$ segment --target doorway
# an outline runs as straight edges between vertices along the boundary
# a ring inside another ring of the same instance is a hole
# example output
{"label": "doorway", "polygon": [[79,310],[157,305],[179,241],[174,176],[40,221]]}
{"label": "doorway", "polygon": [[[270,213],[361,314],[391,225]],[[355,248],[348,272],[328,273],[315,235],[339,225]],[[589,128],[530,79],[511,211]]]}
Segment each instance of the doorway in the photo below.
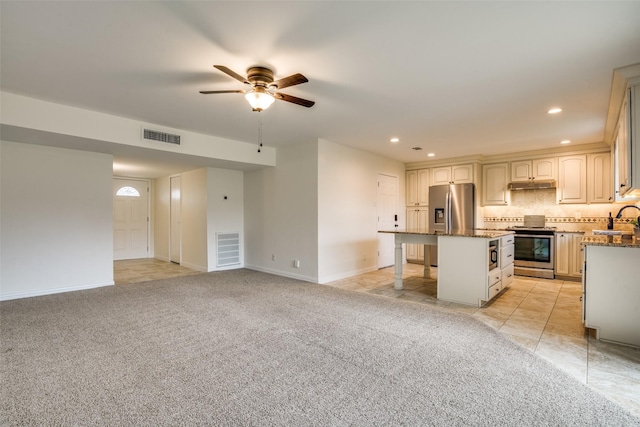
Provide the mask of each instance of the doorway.
{"label": "doorway", "polygon": [[114,201],[113,205],[114,255],[114,260],[121,260],[147,258],[149,253],[149,180],[114,178],[113,183],[113,195]]}
{"label": "doorway", "polygon": [[[378,215],[377,230],[392,230],[396,229],[398,222],[398,178],[394,176],[379,174],[378,179],[377,208]],[[383,268],[393,265],[395,261],[394,252],[395,246],[393,234],[383,233],[378,233],[378,253],[377,268]]]}

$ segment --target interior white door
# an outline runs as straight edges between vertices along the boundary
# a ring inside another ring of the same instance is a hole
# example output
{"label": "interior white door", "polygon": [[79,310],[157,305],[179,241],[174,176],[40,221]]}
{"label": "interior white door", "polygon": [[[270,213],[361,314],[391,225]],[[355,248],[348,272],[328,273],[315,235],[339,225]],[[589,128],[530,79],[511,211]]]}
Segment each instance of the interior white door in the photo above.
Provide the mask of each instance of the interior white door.
{"label": "interior white door", "polygon": [[[378,230],[394,230],[398,222],[398,178],[393,176],[378,174],[378,193],[377,200],[378,222]],[[394,264],[394,235],[386,233],[378,233],[378,268],[383,268]]]}
{"label": "interior white door", "polygon": [[149,209],[148,194],[149,182],[145,180],[139,180],[115,178],[113,184],[114,210],[113,214],[114,228],[114,260],[135,259],[148,257],[148,239]]}
{"label": "interior white door", "polygon": [[170,261],[179,264],[181,263],[181,176],[170,177],[170,257]]}

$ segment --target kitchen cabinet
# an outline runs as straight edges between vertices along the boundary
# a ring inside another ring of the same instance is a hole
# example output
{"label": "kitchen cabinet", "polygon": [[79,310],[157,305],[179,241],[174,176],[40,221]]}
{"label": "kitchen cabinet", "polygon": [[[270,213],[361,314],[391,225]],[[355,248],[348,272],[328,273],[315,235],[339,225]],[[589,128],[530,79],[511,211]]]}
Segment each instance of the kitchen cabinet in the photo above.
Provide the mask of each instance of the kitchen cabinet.
{"label": "kitchen cabinet", "polygon": [[[408,207],[406,211],[406,218],[407,230],[414,230],[424,232],[428,230],[428,208],[412,208]],[[422,262],[424,259],[424,245],[418,244],[406,244],[406,257],[408,261],[418,261]]]}
{"label": "kitchen cabinet", "polygon": [[583,249],[581,243],[584,233],[580,232],[557,232],[555,238],[555,242],[556,246],[555,251],[555,272],[556,276],[561,276],[567,279],[573,279],[578,280],[582,277],[583,259]]}
{"label": "kitchen cabinet", "polygon": [[510,193],[508,189],[509,177],[509,163],[500,163],[496,164],[483,165],[482,169],[483,175],[482,184],[482,206],[503,206],[508,205],[509,201]]}
{"label": "kitchen cabinet", "polygon": [[500,238],[500,247],[499,251],[500,255],[500,259],[499,266],[501,270],[501,289],[504,289],[512,283],[514,279],[514,274],[515,238],[514,233]]}
{"label": "kitchen cabinet", "polygon": [[618,123],[614,146],[615,164],[616,194],[621,198],[630,187],[630,168],[631,170],[629,151],[630,147],[629,132],[629,108],[628,104],[629,98],[627,94],[624,99]]}
{"label": "kitchen cabinet", "polygon": [[558,203],[564,204],[577,203],[587,203],[587,155],[574,155],[572,156],[563,156],[558,158],[558,185],[557,189]]}
{"label": "kitchen cabinet", "polygon": [[421,169],[419,170],[406,171],[406,206],[427,206],[429,198],[429,189],[430,169]]}
{"label": "kitchen cabinet", "polygon": [[[494,238],[465,237],[455,236],[438,236],[438,272],[437,295],[439,300],[479,306],[492,299],[506,288],[513,279],[513,235]],[[489,248],[492,245],[496,245],[499,251],[498,266],[489,270],[490,256]]]}
{"label": "kitchen cabinet", "polygon": [[640,309],[640,288],[637,274],[632,273],[640,257],[640,247],[623,247],[592,245],[586,244],[585,249],[585,272],[583,282],[583,304],[584,310],[583,317],[585,326],[596,331],[596,338],[640,347]]}
{"label": "kitchen cabinet", "polygon": [[511,162],[511,182],[518,182],[527,181],[532,179],[545,180],[556,179],[557,175],[557,158],[546,158],[527,161],[517,161]]}
{"label": "kitchen cabinet", "polygon": [[611,166],[611,155],[608,151],[603,153],[593,153],[587,155],[587,199],[588,203],[609,203],[613,202],[613,190]]}
{"label": "kitchen cabinet", "polygon": [[455,184],[462,183],[474,183],[473,164],[463,164],[454,166],[440,167],[431,169],[431,185],[441,185],[455,183]]}
{"label": "kitchen cabinet", "polygon": [[638,76],[636,84],[628,86],[621,109],[616,129],[616,135],[614,139],[614,151],[616,200],[623,200],[627,201],[631,198],[640,198],[640,153],[638,153],[640,145],[640,138],[637,134],[640,127],[640,109],[637,105],[640,100],[640,78]]}

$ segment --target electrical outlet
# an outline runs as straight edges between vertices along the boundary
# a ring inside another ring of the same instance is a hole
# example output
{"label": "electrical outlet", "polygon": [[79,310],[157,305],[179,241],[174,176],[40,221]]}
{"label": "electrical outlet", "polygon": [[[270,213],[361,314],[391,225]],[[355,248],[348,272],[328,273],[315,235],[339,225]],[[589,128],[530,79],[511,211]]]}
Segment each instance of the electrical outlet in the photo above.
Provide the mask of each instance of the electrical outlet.
{"label": "electrical outlet", "polygon": [[276,255],[274,254],[272,254],[272,261],[276,261],[277,259]]}
{"label": "electrical outlet", "polygon": [[293,266],[296,268],[300,268],[300,260],[297,260],[297,259],[293,261]]}

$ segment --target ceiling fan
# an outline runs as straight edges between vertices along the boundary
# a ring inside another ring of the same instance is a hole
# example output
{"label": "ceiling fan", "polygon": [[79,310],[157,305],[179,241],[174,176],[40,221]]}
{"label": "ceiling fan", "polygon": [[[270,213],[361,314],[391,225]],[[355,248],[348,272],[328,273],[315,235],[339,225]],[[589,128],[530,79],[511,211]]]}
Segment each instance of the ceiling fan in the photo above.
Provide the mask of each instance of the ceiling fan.
{"label": "ceiling fan", "polygon": [[308,108],[313,106],[316,102],[278,92],[278,90],[288,87],[308,82],[307,78],[299,73],[274,81],[273,71],[264,67],[255,66],[248,69],[246,78],[226,67],[221,65],[214,65],[214,67],[237,80],[251,87],[249,90],[229,90],[207,91],[200,91],[201,94],[234,93],[244,93],[245,97],[252,107],[254,111],[261,111],[267,108],[277,99],[300,105]]}

